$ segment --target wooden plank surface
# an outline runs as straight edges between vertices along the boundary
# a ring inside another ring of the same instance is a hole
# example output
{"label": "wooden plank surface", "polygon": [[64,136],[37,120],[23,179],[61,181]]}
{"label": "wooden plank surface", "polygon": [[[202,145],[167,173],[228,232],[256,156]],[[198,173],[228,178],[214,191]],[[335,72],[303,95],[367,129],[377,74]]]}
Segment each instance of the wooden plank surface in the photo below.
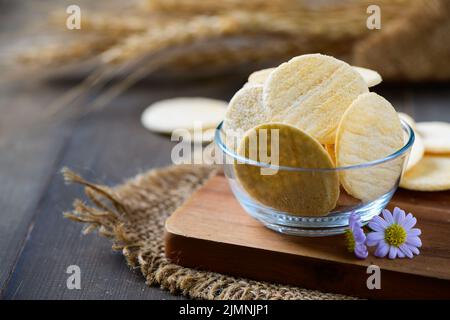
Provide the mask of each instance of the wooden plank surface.
{"label": "wooden plank surface", "polygon": [[[155,288],[147,288],[138,270],[131,272],[120,253],[112,253],[110,241],[94,235],[81,236],[82,226],[62,218],[62,212],[71,208],[72,201],[77,197],[84,198],[83,189],[75,186],[65,186],[59,173],[60,167],[67,166],[79,172],[88,179],[110,185],[120,183],[127,178],[154,167],[160,167],[170,163],[170,153],[173,143],[165,136],[153,134],[141,127],[139,120],[142,111],[150,102],[174,95],[174,86],[151,84],[146,83],[118,99],[102,112],[79,119],[73,127],[59,161],[52,166],[47,189],[43,192],[39,206],[33,210],[34,221],[19,224],[26,229],[31,229],[28,233],[21,236],[22,248],[19,256],[16,260],[2,296],[7,299],[26,299],[30,298],[45,299],[95,299],[165,299],[174,297],[167,293]],[[216,82],[204,82],[177,85],[176,90],[179,94],[189,96],[201,95],[205,96],[229,98],[235,88],[227,83]],[[67,276],[65,269],[72,264],[79,265],[82,272],[82,290],[68,290],[65,283]],[[17,186],[22,189],[22,194],[17,196],[25,196],[23,188],[27,181]],[[11,210],[8,214],[12,217],[15,211]],[[23,159],[26,163],[32,159]],[[154,90],[147,90],[150,85]]]}
{"label": "wooden plank surface", "polygon": [[[316,238],[291,236],[280,234],[266,228],[260,223],[247,214],[234,197],[224,176],[218,175],[210,180],[166,221],[166,254],[175,264],[265,281],[278,282],[313,289],[371,298],[450,298],[450,191],[433,193],[433,201],[429,201],[429,194],[419,193],[398,192],[389,204],[390,208],[398,206],[414,213],[418,220],[417,226],[422,229],[422,243],[421,254],[413,259],[381,259],[371,256],[365,260],[359,260],[346,251],[345,241],[343,235]],[[382,290],[368,290],[366,283],[368,266],[375,264],[381,268]],[[408,202],[413,197],[418,200],[416,204]]]}
{"label": "wooden plank surface", "polygon": [[[81,120],[74,129],[74,134],[68,143],[66,152],[59,163],[53,168],[54,172],[48,189],[43,196],[42,204],[36,209],[38,217],[28,238],[4,294],[5,299],[49,298],[66,299],[92,299],[98,297],[107,298],[139,298],[152,297],[153,290],[147,291],[139,270],[131,273],[120,253],[112,253],[111,244],[108,240],[92,235],[85,237],[81,235],[81,225],[73,224],[62,217],[61,212],[70,209],[70,203],[74,198],[82,196],[81,188],[65,186],[58,172],[60,167],[66,165],[81,172],[89,178],[107,183],[115,183],[152,165],[159,166],[168,163],[167,153],[171,145],[162,137],[149,137],[146,132],[134,133],[140,127],[128,125],[137,115],[124,108],[116,108],[115,112],[110,113],[113,117],[100,114]],[[67,278],[66,269],[69,265],[79,265],[82,273],[82,290],[68,290],[65,284]],[[153,298],[165,298],[156,289]],[[126,136],[134,136],[136,140],[130,141]],[[153,152],[159,149],[161,153]]]}
{"label": "wooden plank surface", "polygon": [[36,89],[25,91],[16,100],[13,95],[18,92],[18,88],[10,87],[6,90],[1,90],[0,94],[2,102],[2,117],[0,121],[1,136],[0,141],[0,179],[1,183],[0,202],[3,212],[1,216],[0,233],[0,288],[2,288],[10,275],[11,268],[17,259],[18,255],[22,248],[24,240],[32,227],[36,210],[42,195],[48,187],[49,181],[55,173],[55,166],[64,151],[64,145],[70,133],[71,123],[55,123],[44,130],[36,130],[33,135],[21,135],[14,138],[8,133],[12,131],[17,132],[17,128],[25,122],[20,118],[25,116],[31,119],[39,114],[45,106],[60,91],[48,89],[42,92],[36,100],[36,93],[39,89],[39,85]]}

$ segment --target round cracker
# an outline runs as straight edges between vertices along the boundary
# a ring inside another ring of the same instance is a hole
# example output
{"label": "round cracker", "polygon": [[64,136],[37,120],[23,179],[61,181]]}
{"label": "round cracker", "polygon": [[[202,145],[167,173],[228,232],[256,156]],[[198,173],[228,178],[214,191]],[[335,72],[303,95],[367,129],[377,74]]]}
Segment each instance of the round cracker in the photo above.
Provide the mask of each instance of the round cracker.
{"label": "round cracker", "polygon": [[[401,123],[396,111],[388,101],[375,93],[367,93],[358,97],[347,110],[343,116],[337,132],[336,145],[336,162],[338,167],[357,165],[384,158],[394,153],[404,145],[404,137]],[[341,182],[346,191],[353,196],[364,201],[371,201],[384,194],[394,187],[401,174],[404,157],[399,158],[378,165],[360,169],[350,169],[340,171]]]}
{"label": "round cracker", "polygon": [[241,89],[234,95],[229,104],[226,113],[223,127],[226,134],[226,145],[233,150],[236,150],[245,132],[252,128],[269,120],[269,115],[268,110],[262,105],[262,96],[263,86],[253,86],[247,86]]}
{"label": "round cracker", "polygon": [[[372,87],[382,82],[382,78],[380,74],[373,70],[367,68],[352,66],[355,70],[359,73],[366,83],[368,87]],[[254,72],[248,77],[248,81],[246,85],[249,84],[264,84],[264,83],[271,73],[276,68],[268,68],[266,69],[262,69]]]}
{"label": "round cracker", "polygon": [[334,164],[336,164],[336,160],[335,145],[333,144],[334,145],[326,144],[328,145],[324,145],[324,147],[327,152],[330,156],[330,157],[332,160]]}
{"label": "round cracker", "polygon": [[439,191],[450,190],[450,156],[440,155],[425,155],[419,163],[410,171],[405,174],[402,178],[400,184],[401,187],[406,189],[420,191]]}
{"label": "round cracker", "polygon": [[254,72],[250,74],[250,75],[248,78],[248,83],[251,84],[258,84],[263,85],[266,80],[271,73],[271,72],[275,70],[275,68],[268,68],[266,69],[262,69]]}
{"label": "round cracker", "polygon": [[[339,195],[339,182],[337,173],[333,171],[304,171],[270,170],[264,174],[261,167],[247,164],[235,163],[235,169],[236,175],[242,186],[254,199],[268,206],[294,215],[307,216],[323,216],[328,214],[336,205]],[[278,145],[278,161],[269,164],[274,165],[307,168],[334,168],[333,163],[326,151],[316,140],[302,131],[290,125],[279,123],[266,123],[249,130],[245,135],[238,150],[239,155],[255,161],[262,161],[258,152],[267,147],[268,152],[263,152],[262,155],[273,155],[277,154],[276,150],[272,149],[272,141]],[[266,132],[267,143],[251,143],[261,141],[259,135]],[[269,163],[267,159],[264,163]]]}
{"label": "round cracker", "polygon": [[415,134],[415,139],[414,144],[411,149],[408,160],[405,170],[406,172],[410,170],[421,160],[425,153],[425,149],[423,140],[417,131],[416,124],[415,120],[409,115],[405,113],[398,112],[400,119],[406,122],[413,130]]}
{"label": "round cracker", "polygon": [[436,154],[450,154],[450,123],[442,122],[418,122],[417,125],[417,130],[422,137],[424,142],[426,152]]}
{"label": "round cracker", "polygon": [[373,70],[366,68],[354,66],[353,67],[362,77],[366,83],[368,87],[372,87],[377,85],[382,82],[382,78],[380,74],[377,72]]}
{"label": "round cracker", "polygon": [[415,140],[410,152],[407,164],[405,170],[407,172],[411,170],[413,168],[420,162],[424,155],[425,151],[425,147],[423,141],[423,140],[420,135],[416,134],[415,135]]}
{"label": "round cracker", "polygon": [[204,129],[214,128],[223,120],[226,110],[227,102],[213,99],[196,97],[181,97],[170,99],[162,100],[155,103],[146,108],[142,114],[141,118],[141,122],[144,127],[152,131],[166,134],[170,134],[177,129],[184,129],[193,131],[196,126],[200,126]]}
{"label": "round cracker", "polygon": [[346,63],[332,57],[319,54],[309,54],[296,57],[287,62],[282,64],[272,71],[264,84],[263,103],[270,111],[272,115],[272,120],[291,124],[306,132],[323,144],[333,144],[335,140],[336,129],[343,114],[357,96],[368,91],[368,87],[359,73]]}
{"label": "round cracker", "polygon": [[416,126],[416,122],[415,121],[411,116],[407,114],[402,112],[398,112],[399,117],[403,120],[415,131],[417,130]]}

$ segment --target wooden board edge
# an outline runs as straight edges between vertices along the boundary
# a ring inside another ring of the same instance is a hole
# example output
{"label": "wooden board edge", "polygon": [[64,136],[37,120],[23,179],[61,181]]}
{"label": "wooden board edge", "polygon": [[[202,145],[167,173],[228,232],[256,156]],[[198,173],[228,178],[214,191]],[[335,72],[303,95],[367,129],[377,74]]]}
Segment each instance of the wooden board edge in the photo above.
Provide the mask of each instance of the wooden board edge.
{"label": "wooden board edge", "polygon": [[187,237],[165,230],[165,255],[172,262],[181,266],[206,271],[210,271],[260,281],[298,286],[303,288],[348,295],[361,298],[378,299],[450,299],[450,282],[437,279],[385,270],[381,270],[381,289],[368,290],[366,282],[370,275],[364,266],[336,263],[285,253],[245,247],[224,243]]}

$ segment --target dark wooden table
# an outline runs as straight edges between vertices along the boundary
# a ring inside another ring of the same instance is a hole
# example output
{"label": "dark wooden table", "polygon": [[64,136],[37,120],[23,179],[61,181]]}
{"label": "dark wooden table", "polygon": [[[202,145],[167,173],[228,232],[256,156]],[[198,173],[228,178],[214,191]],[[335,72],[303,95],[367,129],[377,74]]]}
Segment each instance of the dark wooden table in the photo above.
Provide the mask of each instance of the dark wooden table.
{"label": "dark wooden table", "polygon": [[[170,164],[170,153],[173,143],[166,137],[148,132],[140,124],[140,115],[144,108],[153,101],[175,96],[204,96],[228,100],[243,83],[243,75],[222,77],[215,80],[175,81],[160,81],[156,79],[142,83],[119,97],[101,111],[69,120],[57,119],[49,126],[42,126],[35,130],[30,129],[34,121],[52,101],[70,88],[75,83],[65,82],[20,81],[14,82],[2,81],[0,87],[0,298],[8,299],[181,299],[157,288],[150,288],[146,286],[139,270],[129,270],[121,253],[112,251],[110,241],[95,234],[81,235],[82,226],[64,219],[61,212],[71,209],[71,202],[77,197],[83,197],[82,187],[65,185],[59,172],[63,166],[68,166],[93,181],[113,185],[145,170]],[[450,121],[450,92],[448,84],[378,86],[376,90],[390,100],[399,111],[404,111],[412,115],[418,120],[439,120]],[[78,265],[81,269],[81,290],[68,290],[66,286],[67,275],[66,270],[69,265]],[[8,17],[1,21],[4,26],[15,17],[8,12]],[[6,43],[7,36],[0,36],[0,43]],[[85,106],[80,104],[72,107],[81,109]]]}

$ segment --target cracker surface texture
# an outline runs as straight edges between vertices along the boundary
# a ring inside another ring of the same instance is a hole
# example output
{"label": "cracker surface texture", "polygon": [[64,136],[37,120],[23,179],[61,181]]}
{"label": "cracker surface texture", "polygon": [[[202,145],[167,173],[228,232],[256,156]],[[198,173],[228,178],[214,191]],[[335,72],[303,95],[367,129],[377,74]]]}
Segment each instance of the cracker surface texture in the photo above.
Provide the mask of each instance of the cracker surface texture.
{"label": "cracker surface texture", "polygon": [[409,156],[408,162],[406,166],[405,171],[407,172],[413,169],[421,160],[424,156],[425,152],[425,149],[423,140],[419,134],[415,134],[415,141],[411,149]]}
{"label": "cracker surface texture", "polygon": [[439,191],[450,190],[450,155],[425,155],[423,159],[413,168],[403,176],[400,185],[403,188],[418,191]]}
{"label": "cracker surface texture", "polygon": [[424,142],[426,152],[436,154],[450,154],[450,123],[442,122],[417,122],[417,130],[422,137]]}
{"label": "cracker surface texture", "polygon": [[[407,114],[402,112],[398,112],[400,119],[406,122],[413,130],[415,134],[415,141],[412,147],[410,152],[408,161],[406,165],[405,172],[410,170],[423,158],[425,151],[424,143],[422,138],[418,132],[415,120],[411,116]],[[405,139],[407,139],[406,134],[405,135]]]}
{"label": "cracker surface texture", "polygon": [[200,126],[204,129],[214,128],[223,120],[226,110],[227,102],[208,98],[199,98],[182,97],[159,101],[149,106],[143,113],[141,117],[141,122],[144,127],[152,131],[168,134],[172,133],[175,129],[185,129],[191,131]]}
{"label": "cracker surface texture", "polygon": [[405,113],[401,112],[398,112],[399,117],[404,121],[415,131],[417,130],[416,123],[414,119],[409,115]]}
{"label": "cracker surface texture", "polygon": [[334,164],[336,164],[336,160],[335,145],[332,145],[328,144],[324,146],[325,149],[330,156],[330,157],[332,160]]}
{"label": "cracker surface texture", "polygon": [[366,83],[368,87],[372,87],[377,85],[382,82],[382,78],[380,74],[377,72],[373,70],[366,68],[353,66],[353,67],[362,77]]}
{"label": "cracker surface texture", "polygon": [[[373,70],[367,68],[352,66],[355,70],[359,73],[366,83],[368,87],[372,87],[382,82],[382,78],[380,74]],[[247,84],[264,84],[264,83],[271,73],[276,68],[268,68],[266,69],[262,69],[254,72],[249,75]]]}
{"label": "cracker surface texture", "polygon": [[[237,163],[234,166],[237,178],[242,186],[252,198],[267,206],[293,215],[306,216],[325,216],[335,207],[339,196],[339,182],[337,173],[333,171],[289,171],[280,169],[270,172],[274,174],[262,174],[261,167],[249,164]],[[249,130],[246,134],[237,152],[242,156],[255,161],[262,161],[260,151],[268,148],[261,154],[275,155],[275,151],[272,147],[273,142],[278,143],[278,159],[277,164],[282,166],[308,168],[334,168],[333,163],[325,149],[314,139],[302,131],[290,125],[279,123],[270,123],[260,125]],[[259,136],[265,133],[267,138],[267,143]]]}
{"label": "cracker surface texture", "polygon": [[248,83],[251,84],[260,84],[260,85],[264,84],[264,83],[270,74],[271,72],[275,70],[275,68],[269,68],[265,69],[262,69],[254,72],[250,74],[250,75],[248,78]]}
{"label": "cracker surface texture", "polygon": [[368,87],[359,73],[346,63],[335,58],[319,54],[309,54],[296,57],[287,62],[282,64],[272,71],[264,84],[263,103],[271,112],[272,121],[290,124],[306,132],[323,144],[334,144],[337,127],[342,116],[354,99],[363,93],[368,92]]}
{"label": "cracker surface texture", "polygon": [[[342,118],[338,129],[336,143],[336,155],[337,167],[357,165],[384,158],[394,153],[404,145],[404,135],[398,114],[388,101],[375,93],[367,93],[358,97],[347,110]],[[351,195],[365,202],[373,200],[391,190],[395,185],[401,174],[404,160],[403,156],[387,162],[365,168],[352,169],[340,171],[341,182],[346,191]]]}
{"label": "cracker surface texture", "polygon": [[229,148],[235,150],[240,143],[244,134],[250,129],[258,125],[269,121],[269,113],[262,103],[262,86],[248,86],[241,89],[234,95],[229,104],[225,116],[224,124],[223,128],[225,132],[226,143]]}

